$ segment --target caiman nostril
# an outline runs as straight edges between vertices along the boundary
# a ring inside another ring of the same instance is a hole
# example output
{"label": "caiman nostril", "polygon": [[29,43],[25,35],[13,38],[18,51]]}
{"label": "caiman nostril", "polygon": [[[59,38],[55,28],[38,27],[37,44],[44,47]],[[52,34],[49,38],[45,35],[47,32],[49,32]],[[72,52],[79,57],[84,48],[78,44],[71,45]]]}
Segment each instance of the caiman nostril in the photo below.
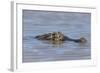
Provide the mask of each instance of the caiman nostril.
{"label": "caiman nostril", "polygon": [[80,42],[84,43],[88,41],[83,37],[81,37],[80,40]]}

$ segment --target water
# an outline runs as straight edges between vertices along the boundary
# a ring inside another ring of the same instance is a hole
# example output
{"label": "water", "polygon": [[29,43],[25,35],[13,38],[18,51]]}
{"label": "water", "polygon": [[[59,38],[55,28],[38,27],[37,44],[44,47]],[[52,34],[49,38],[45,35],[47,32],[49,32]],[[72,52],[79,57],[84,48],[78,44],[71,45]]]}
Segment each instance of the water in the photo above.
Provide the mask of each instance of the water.
{"label": "water", "polygon": [[[91,14],[89,13],[67,12],[59,12],[41,11],[27,10],[23,10],[23,57],[22,61],[26,63],[27,62],[37,62],[52,61],[69,60],[83,60],[90,59],[91,57],[91,27]],[[81,37],[85,37],[87,40],[87,42],[83,44],[81,43],[77,43],[69,41],[63,42],[65,43],[57,44],[53,44],[49,42],[45,41],[41,41],[34,38],[35,36],[51,32],[56,32],[54,31],[59,31],[63,33],[65,35],[71,38],[73,38],[77,39]]]}

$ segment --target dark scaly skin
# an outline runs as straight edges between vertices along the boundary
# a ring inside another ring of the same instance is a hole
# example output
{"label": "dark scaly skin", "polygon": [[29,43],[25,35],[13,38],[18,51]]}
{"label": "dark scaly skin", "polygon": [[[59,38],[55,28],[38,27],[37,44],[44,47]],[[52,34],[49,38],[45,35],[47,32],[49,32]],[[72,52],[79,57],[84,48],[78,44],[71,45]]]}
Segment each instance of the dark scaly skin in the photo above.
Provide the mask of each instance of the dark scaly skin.
{"label": "dark scaly skin", "polygon": [[79,43],[83,43],[87,41],[84,37],[82,37],[79,39],[73,39],[63,35],[61,32],[52,32],[54,33],[50,33],[37,36],[35,38],[39,40],[50,40],[51,42],[51,40],[55,42],[62,41],[71,41]]}

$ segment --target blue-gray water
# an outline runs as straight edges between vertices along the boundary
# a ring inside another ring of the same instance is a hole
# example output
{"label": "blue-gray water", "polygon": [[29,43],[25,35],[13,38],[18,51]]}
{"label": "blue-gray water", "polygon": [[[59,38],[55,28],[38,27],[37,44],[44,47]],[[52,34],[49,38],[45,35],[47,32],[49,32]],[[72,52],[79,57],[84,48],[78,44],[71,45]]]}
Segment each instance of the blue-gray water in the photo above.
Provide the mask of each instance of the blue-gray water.
{"label": "blue-gray water", "polygon": [[[25,62],[35,62],[52,61],[69,60],[81,60],[90,59],[91,57],[91,14],[89,13],[67,12],[59,12],[41,11],[27,10],[23,10],[23,53],[23,57],[22,61]],[[58,44],[54,44],[47,42],[45,42],[38,40],[34,38],[35,36],[51,32],[56,32],[54,31],[58,31],[62,32],[65,35],[69,37],[77,39],[81,37],[85,37],[87,40],[87,42],[83,44],[81,43],[77,43],[69,41],[63,42],[65,43]]]}

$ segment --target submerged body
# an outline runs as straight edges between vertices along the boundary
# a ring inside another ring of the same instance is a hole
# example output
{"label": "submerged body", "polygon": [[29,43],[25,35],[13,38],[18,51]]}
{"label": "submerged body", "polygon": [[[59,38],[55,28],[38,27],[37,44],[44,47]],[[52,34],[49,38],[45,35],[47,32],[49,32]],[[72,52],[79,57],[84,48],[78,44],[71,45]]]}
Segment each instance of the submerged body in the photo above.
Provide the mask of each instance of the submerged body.
{"label": "submerged body", "polygon": [[65,35],[60,32],[52,32],[54,33],[50,33],[37,36],[35,38],[39,40],[47,40],[56,42],[61,41],[71,41],[79,43],[83,43],[87,41],[86,40],[84,37],[82,37],[78,39],[73,39],[66,36],[63,36]]}

